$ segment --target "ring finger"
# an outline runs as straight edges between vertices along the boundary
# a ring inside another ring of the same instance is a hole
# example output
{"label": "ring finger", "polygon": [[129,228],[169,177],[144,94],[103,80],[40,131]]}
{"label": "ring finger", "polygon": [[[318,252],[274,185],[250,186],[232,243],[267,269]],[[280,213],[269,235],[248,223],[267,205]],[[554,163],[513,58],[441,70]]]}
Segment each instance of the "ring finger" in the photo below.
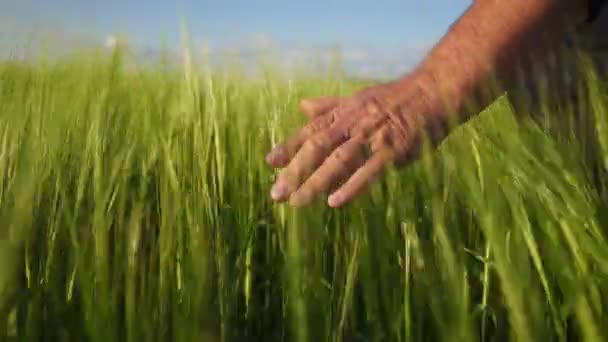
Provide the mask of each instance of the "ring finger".
{"label": "ring finger", "polygon": [[297,207],[307,205],[319,195],[323,193],[327,193],[334,189],[341,183],[345,181],[361,166],[365,163],[366,157],[365,147],[368,145],[354,139],[351,139],[343,144],[332,153],[323,163],[304,183],[298,190],[291,195],[290,200],[291,205]]}
{"label": "ring finger", "polygon": [[330,126],[334,119],[333,115],[327,114],[315,118],[291,137],[285,143],[275,146],[267,156],[266,159],[269,164],[274,167],[283,167],[289,163],[306,141],[320,131]]}

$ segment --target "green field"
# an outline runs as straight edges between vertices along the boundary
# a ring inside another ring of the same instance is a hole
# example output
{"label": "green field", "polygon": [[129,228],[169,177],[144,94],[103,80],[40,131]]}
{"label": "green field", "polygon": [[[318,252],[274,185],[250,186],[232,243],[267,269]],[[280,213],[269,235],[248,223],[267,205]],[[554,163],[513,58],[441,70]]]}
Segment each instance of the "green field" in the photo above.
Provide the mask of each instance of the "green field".
{"label": "green field", "polygon": [[[437,150],[407,168],[390,171],[369,193],[343,209],[330,210],[322,199],[313,206],[297,210],[270,202],[269,192],[275,172],[265,164],[264,155],[306,119],[296,108],[301,97],[352,93],[362,85],[335,71],[318,80],[299,73],[288,75],[266,67],[262,79],[247,78],[236,68],[214,73],[201,63],[187,64],[180,71],[162,64],[136,68],[118,49],[113,55],[79,55],[57,61],[0,62],[0,336],[26,341],[513,341],[602,341],[608,337],[608,240],[608,176],[603,165],[608,165],[608,92],[590,76],[586,93],[595,125],[587,136],[543,130],[524,116],[519,121],[504,97],[479,116],[454,132]],[[553,117],[567,123],[567,110]]]}

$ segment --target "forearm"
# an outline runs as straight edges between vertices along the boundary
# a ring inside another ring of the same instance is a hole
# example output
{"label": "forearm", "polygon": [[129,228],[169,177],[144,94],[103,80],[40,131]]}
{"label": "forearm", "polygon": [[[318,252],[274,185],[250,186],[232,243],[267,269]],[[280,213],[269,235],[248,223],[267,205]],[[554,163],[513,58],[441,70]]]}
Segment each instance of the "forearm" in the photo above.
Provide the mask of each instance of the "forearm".
{"label": "forearm", "polygon": [[[531,66],[532,62],[544,57],[555,43],[559,42],[570,29],[585,16],[585,0],[477,0],[457,22],[453,24],[448,32],[413,73],[416,85],[428,97],[439,96],[444,106],[443,111],[457,114],[459,122],[482,110],[506,89],[514,85],[522,71]],[[436,98],[427,101],[438,102]]]}

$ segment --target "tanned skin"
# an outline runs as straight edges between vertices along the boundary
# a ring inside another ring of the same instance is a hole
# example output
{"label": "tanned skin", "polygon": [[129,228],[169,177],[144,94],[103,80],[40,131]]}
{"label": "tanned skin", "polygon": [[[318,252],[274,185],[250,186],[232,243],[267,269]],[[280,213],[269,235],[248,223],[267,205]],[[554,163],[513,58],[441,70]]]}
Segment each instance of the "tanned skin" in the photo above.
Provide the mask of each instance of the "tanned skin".
{"label": "tanned skin", "polygon": [[284,143],[274,148],[267,156],[267,161],[273,168],[283,168],[271,191],[272,199],[281,202],[288,201],[293,207],[305,206],[322,194],[329,194],[328,203],[331,207],[343,206],[359,195],[392,164],[403,165],[418,157],[423,136],[429,137],[436,144],[449,135],[448,122],[461,123],[481,111],[506,90],[517,83],[519,72],[531,66],[532,62],[544,58],[552,46],[560,42],[570,30],[585,18],[586,1],[580,0],[476,0],[451,27],[449,31],[416,69],[399,80],[370,87],[348,97],[329,97],[301,100],[300,108],[309,116],[309,122]]}

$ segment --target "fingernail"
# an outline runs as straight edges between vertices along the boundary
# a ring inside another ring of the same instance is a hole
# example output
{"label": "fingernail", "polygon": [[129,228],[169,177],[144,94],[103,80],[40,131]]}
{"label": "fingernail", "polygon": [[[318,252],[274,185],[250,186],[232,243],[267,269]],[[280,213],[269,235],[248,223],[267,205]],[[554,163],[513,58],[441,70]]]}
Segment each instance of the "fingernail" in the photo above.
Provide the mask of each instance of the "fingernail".
{"label": "fingernail", "polygon": [[287,187],[285,183],[279,180],[272,188],[271,191],[271,197],[275,200],[280,200],[284,198],[287,194]]}
{"label": "fingernail", "polygon": [[276,163],[280,157],[282,152],[282,148],[279,146],[274,148],[267,154],[266,159],[267,163],[272,164]]}
{"label": "fingernail", "polygon": [[273,149],[271,152],[267,154],[266,159],[267,163],[272,164],[276,158],[276,153]]}
{"label": "fingernail", "polygon": [[340,206],[343,199],[340,193],[336,192],[329,196],[328,201],[329,206],[334,207],[334,208]]}

